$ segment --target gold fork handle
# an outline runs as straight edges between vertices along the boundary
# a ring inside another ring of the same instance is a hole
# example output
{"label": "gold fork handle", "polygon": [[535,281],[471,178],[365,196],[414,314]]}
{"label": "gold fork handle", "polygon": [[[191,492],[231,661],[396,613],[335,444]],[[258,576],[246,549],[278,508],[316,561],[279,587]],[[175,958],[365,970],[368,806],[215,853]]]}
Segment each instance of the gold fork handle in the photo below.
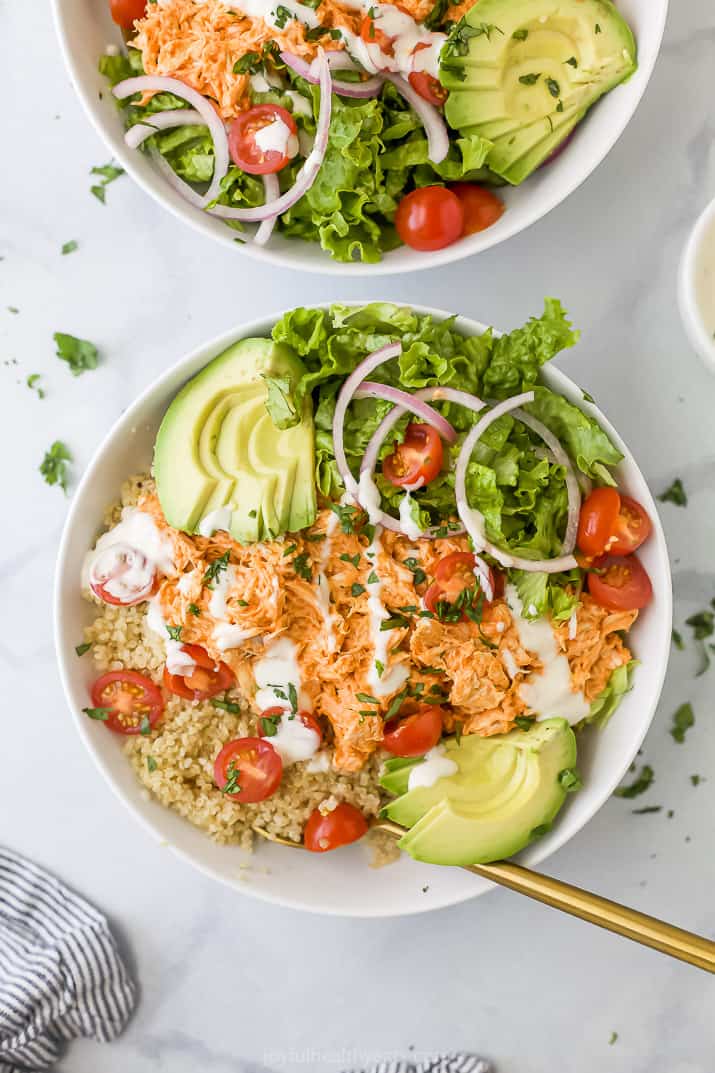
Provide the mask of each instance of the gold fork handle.
{"label": "gold fork handle", "polygon": [[468,866],[466,870],[579,918],[709,972],[715,973],[715,942],[633,909],[551,877],[534,872],[518,864],[505,861],[486,865]]}

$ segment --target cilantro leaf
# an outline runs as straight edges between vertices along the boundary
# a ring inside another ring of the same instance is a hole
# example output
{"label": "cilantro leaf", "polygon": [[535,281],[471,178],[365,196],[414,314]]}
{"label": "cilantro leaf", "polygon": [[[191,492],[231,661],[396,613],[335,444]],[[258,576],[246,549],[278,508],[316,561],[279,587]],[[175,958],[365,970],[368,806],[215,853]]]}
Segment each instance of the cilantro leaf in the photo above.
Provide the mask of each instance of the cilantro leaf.
{"label": "cilantro leaf", "polygon": [[62,441],[55,441],[45,454],[39,469],[46,483],[51,486],[58,484],[66,494],[68,479],[68,463],[72,461],[72,454]]}
{"label": "cilantro leaf", "polygon": [[644,765],[639,774],[633,782],[628,785],[619,787],[614,791],[614,795],[622,798],[631,799],[647,791],[654,781],[654,773],[652,768],[648,765]]}
{"label": "cilantro leaf", "polygon": [[670,733],[676,743],[684,743],[686,731],[694,725],[695,719],[692,705],[689,701],[680,705],[673,716],[673,724],[670,730]]}
{"label": "cilantro leaf", "polygon": [[688,501],[686,492],[681,478],[676,478],[666,490],[656,498],[661,502],[670,502],[677,506],[686,507]]}
{"label": "cilantro leaf", "polygon": [[58,350],[56,356],[62,360],[67,362],[73,375],[78,376],[88,370],[96,369],[98,362],[98,351],[96,346],[90,342],[79,338],[67,333],[55,332],[53,338]]}

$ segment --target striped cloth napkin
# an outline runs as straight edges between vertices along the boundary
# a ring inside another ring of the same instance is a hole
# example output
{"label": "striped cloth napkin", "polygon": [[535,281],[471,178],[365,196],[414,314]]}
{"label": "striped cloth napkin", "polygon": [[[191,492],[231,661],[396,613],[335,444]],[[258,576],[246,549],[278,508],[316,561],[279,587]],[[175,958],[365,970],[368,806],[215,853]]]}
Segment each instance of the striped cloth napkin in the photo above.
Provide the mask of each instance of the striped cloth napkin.
{"label": "striped cloth napkin", "polygon": [[461,1052],[456,1052],[414,1062],[406,1061],[390,1061],[377,1064],[359,1073],[493,1073],[493,1069],[490,1063],[485,1060],[474,1055]]}
{"label": "striped cloth napkin", "polygon": [[114,1039],[125,1026],[135,1005],[135,988],[123,964],[104,916],[42,869],[13,852],[0,848],[0,1073],[23,1073],[46,1069],[57,1062],[65,1042],[82,1036],[104,1042]]}

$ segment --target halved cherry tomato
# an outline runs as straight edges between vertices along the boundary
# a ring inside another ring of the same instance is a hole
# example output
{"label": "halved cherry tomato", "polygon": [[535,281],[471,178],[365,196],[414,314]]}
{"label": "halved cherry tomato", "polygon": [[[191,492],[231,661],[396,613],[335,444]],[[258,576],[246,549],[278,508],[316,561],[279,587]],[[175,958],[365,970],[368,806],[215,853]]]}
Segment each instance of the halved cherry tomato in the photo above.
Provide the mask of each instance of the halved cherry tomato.
{"label": "halved cherry tomato", "polygon": [[104,724],[112,732],[129,735],[139,734],[147,729],[147,720],[149,728],[153,728],[164,712],[164,701],[160,689],[147,677],[137,672],[129,670],[107,672],[100,676],[91,687],[92,707],[110,709]]}
{"label": "halved cherry tomato", "polygon": [[281,757],[269,742],[259,737],[245,737],[229,741],[221,750],[214,761],[214,779],[216,784],[230,799],[243,803],[255,803],[265,800],[274,793],[281,781],[283,766]]}
{"label": "halved cherry tomato", "polygon": [[146,9],[147,0],[110,0],[110,11],[113,21],[126,30],[132,30],[135,21],[144,17]]}
{"label": "halved cherry tomato", "polygon": [[[158,579],[156,570],[144,554],[139,550],[127,544],[116,544],[98,554],[93,563],[90,579],[90,587],[93,593],[105,603],[116,606],[132,606],[150,598],[158,589]],[[111,583],[115,583],[115,587],[125,590],[122,598],[108,591]]]}
{"label": "halved cherry tomato", "polygon": [[441,470],[443,462],[443,446],[438,432],[430,426],[423,423],[412,422],[407,426],[403,442],[395,445],[394,451],[383,460],[382,469],[383,475],[396,487],[417,485],[422,486],[433,480]]}
{"label": "halved cherry tomato", "polygon": [[[438,604],[444,603],[453,604],[465,589],[469,589],[480,585],[479,579],[474,571],[475,559],[471,553],[463,552],[453,552],[442,558],[435,567],[434,580],[424,594],[424,604],[426,609],[434,614],[438,614]],[[493,591],[495,588],[494,573],[490,569],[490,577]],[[468,621],[468,617],[463,612],[460,621]]]}
{"label": "halved cherry tomato", "polygon": [[383,747],[395,756],[404,757],[413,757],[423,755],[437,744],[442,734],[443,720],[443,709],[436,705],[418,704],[415,711],[402,718],[391,719],[384,727]]}
{"label": "halved cherry tomato", "polygon": [[[425,71],[416,70],[409,73],[409,81],[415,91],[427,101],[437,107],[443,106],[448,96],[448,90],[432,75]],[[413,57],[419,52],[430,47],[426,42],[419,42],[413,50]]]}
{"label": "halved cherry tomato", "polygon": [[620,510],[614,527],[614,537],[608,546],[608,551],[615,555],[628,555],[635,551],[645,542],[652,532],[652,523],[646,511],[637,501],[627,496],[621,496]]}
{"label": "halved cherry tomato", "polygon": [[653,594],[651,582],[647,573],[636,556],[630,555],[626,557],[610,555],[594,561],[594,570],[587,574],[588,591],[599,605],[610,610],[632,610],[641,609],[651,602]]}
{"label": "halved cherry tomato", "polygon": [[364,836],[368,829],[368,824],[362,813],[354,806],[343,801],[332,810],[323,815],[319,808],[313,811],[307,821],[304,832],[304,845],[307,850],[314,852],[325,852],[353,842]]}
{"label": "halved cherry tomato", "polygon": [[414,190],[401,199],[395,217],[395,227],[402,242],[414,249],[425,251],[436,250],[447,246],[456,241],[463,233],[464,213],[462,205],[455,193],[441,186],[428,186]]}
{"label": "halved cherry tomato", "polygon": [[377,26],[374,17],[368,13],[363,19],[360,29],[360,35],[363,41],[369,45],[377,45],[382,52],[387,55],[392,56],[394,52],[393,48],[395,37],[388,34]]}
{"label": "halved cherry tomato", "polygon": [[265,174],[278,172],[287,165],[295,154],[290,152],[290,137],[284,153],[274,149],[263,150],[256,140],[256,136],[260,130],[279,120],[289,129],[291,138],[297,139],[297,128],[294,118],[286,109],[274,104],[260,104],[240,113],[233,121],[228,133],[230,155],[235,165],[248,174]]}
{"label": "halved cherry tomato", "polygon": [[223,662],[215,662],[202,647],[191,644],[183,644],[180,649],[195,661],[196,665],[187,675],[172,675],[165,666],[163,681],[166,689],[183,698],[197,701],[210,698],[232,687],[236,681],[233,671]]}
{"label": "halved cherry tomato", "polygon": [[616,523],[621,507],[621,497],[613,487],[597,487],[587,496],[582,505],[580,513],[577,537],[578,548],[587,556],[598,556],[606,551],[615,531]]}
{"label": "halved cherry tomato", "polygon": [[467,235],[479,232],[491,226],[501,217],[505,210],[503,202],[493,193],[489,190],[476,184],[461,182],[452,184],[448,187],[459,199],[463,209],[464,219],[462,234]]}
{"label": "halved cherry tomato", "polygon": [[[264,738],[273,736],[265,731],[266,725],[263,720],[274,720],[286,716],[290,717],[291,713],[288,709],[277,706],[263,711],[258,719],[258,733],[260,737]],[[323,733],[322,728],[317,720],[311,713],[304,711],[299,711],[296,716],[305,727],[318,735],[318,744],[322,743]]]}

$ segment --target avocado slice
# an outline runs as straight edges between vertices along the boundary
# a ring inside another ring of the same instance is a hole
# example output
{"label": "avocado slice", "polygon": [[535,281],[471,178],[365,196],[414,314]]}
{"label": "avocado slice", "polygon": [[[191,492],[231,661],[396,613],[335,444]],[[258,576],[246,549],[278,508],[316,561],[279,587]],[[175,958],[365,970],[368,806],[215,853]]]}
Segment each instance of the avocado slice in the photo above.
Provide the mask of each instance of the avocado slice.
{"label": "avocado slice", "polygon": [[564,140],[597,99],[631,75],[636,69],[636,46],[632,31],[611,0],[480,0],[453,29],[441,54],[440,81],[450,92],[444,108],[447,122],[464,136],[478,134],[494,143],[486,158],[487,167],[514,186],[528,177]]}
{"label": "avocado slice", "polygon": [[266,377],[280,377],[283,384],[294,385],[305,371],[300,359],[287,347],[265,339],[245,339],[233,345],[188,382],[171,403],[161,423],[155,444],[154,469],[158,495],[168,523],[187,532],[197,532],[202,518],[212,511],[227,506],[231,509],[230,534],[242,544],[271,538],[312,524],[317,513],[314,474],[314,436],[311,399],[306,396],[290,427],[278,428],[267,409],[268,387]]}
{"label": "avocado slice", "polygon": [[438,779],[433,786],[407,789],[409,772],[419,760],[387,770],[380,781],[384,788],[405,787],[405,791],[384,809],[384,815],[409,829],[398,845],[416,859],[431,863],[457,865],[484,863],[512,856],[549,827],[562,805],[567,792],[560,779],[561,772],[574,767],[576,760],[576,738],[566,719],[549,719],[536,724],[528,730],[485,738],[475,735],[464,736],[459,743],[453,738],[444,741],[446,756],[457,763],[459,770],[455,774]]}

